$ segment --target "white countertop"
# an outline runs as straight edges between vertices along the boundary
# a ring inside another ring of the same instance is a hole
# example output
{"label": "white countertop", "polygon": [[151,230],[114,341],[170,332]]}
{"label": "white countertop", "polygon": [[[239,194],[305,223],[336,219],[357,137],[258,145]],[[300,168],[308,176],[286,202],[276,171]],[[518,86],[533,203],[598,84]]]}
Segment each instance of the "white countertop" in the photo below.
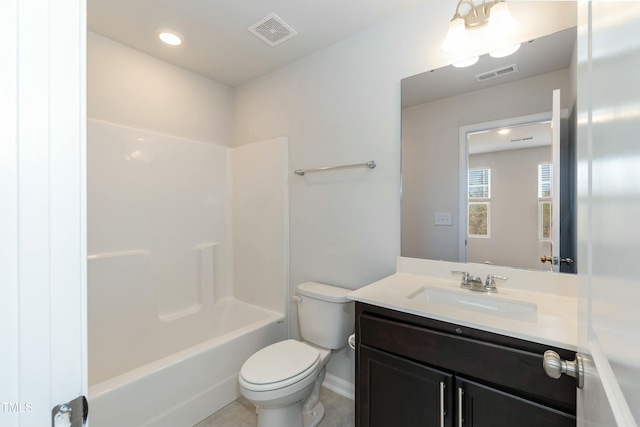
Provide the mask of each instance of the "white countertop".
{"label": "white countertop", "polygon": [[[517,286],[509,286],[508,282],[496,281],[499,292],[495,294],[487,294],[460,288],[460,280],[432,276],[399,271],[395,274],[350,293],[348,297],[353,300],[424,317],[470,327],[574,351],[577,351],[577,299],[568,292],[556,293],[544,286],[544,276],[532,275],[536,283],[526,283],[528,280],[520,280]],[[535,305],[534,314],[522,317],[517,314],[491,314],[471,310],[447,303],[441,304],[422,298],[411,298],[421,292],[424,287],[437,291],[436,294],[471,296],[475,301],[491,303],[491,299],[509,302],[524,303],[529,309]],[[492,268],[494,274],[505,274],[498,268]],[[399,270],[401,266],[406,259],[399,259]],[[448,268],[457,263],[446,263]],[[438,261],[427,261],[434,264]],[[523,273],[519,271],[516,276]],[[567,278],[572,281],[572,277]]]}

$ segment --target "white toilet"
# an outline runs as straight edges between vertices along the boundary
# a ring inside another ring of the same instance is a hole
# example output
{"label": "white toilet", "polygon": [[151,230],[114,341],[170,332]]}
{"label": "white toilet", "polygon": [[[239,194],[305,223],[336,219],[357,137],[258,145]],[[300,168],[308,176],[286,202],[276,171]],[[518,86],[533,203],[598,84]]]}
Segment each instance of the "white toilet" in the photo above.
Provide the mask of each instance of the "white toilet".
{"label": "white toilet", "polygon": [[303,342],[290,339],[270,345],[253,354],[242,366],[239,377],[241,394],[258,407],[258,427],[316,427],[324,417],[324,407],[319,400],[320,388],[325,375],[326,365],[333,350],[345,347],[354,322],[353,303],[346,296],[351,290],[313,282],[307,282],[297,286],[297,297],[300,332]]}

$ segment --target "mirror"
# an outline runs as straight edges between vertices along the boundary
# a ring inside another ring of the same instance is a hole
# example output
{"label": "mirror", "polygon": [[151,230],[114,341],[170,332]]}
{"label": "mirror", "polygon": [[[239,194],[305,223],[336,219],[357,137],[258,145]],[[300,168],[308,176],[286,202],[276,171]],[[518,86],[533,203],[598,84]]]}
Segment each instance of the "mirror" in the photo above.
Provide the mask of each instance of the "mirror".
{"label": "mirror", "polygon": [[[552,270],[554,255],[557,260],[554,271],[575,272],[575,115],[575,51],[576,29],[572,28],[523,43],[515,54],[502,58],[495,58],[485,55],[473,66],[464,68],[449,66],[402,79],[402,256],[460,262],[478,262],[525,269]],[[560,131],[554,144],[550,124],[553,114],[553,91],[559,89]],[[548,257],[550,262],[541,262],[541,256]],[[496,131],[511,132],[501,137]]]}

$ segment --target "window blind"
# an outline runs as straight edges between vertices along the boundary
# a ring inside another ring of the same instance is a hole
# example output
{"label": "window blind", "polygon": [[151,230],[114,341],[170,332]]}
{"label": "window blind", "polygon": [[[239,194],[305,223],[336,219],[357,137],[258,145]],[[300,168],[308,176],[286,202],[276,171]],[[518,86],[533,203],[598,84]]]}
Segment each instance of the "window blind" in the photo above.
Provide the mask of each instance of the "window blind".
{"label": "window blind", "polygon": [[482,198],[487,199],[491,197],[491,169],[484,168],[482,169],[470,169],[468,172],[468,198]]}

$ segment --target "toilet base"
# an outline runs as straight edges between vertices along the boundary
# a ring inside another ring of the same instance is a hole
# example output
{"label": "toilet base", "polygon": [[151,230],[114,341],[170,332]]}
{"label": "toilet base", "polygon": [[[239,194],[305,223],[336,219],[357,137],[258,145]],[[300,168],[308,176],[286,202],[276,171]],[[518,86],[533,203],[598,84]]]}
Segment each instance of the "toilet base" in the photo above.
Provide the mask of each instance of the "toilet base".
{"label": "toilet base", "polygon": [[320,423],[324,417],[325,409],[322,403],[318,402],[316,406],[309,411],[303,413],[303,427],[317,427]]}
{"label": "toilet base", "polygon": [[317,427],[323,419],[325,410],[323,405],[320,401],[321,386],[325,378],[326,370],[326,365],[324,365],[314,383],[311,395],[309,397],[306,401],[303,407],[303,427]]}
{"label": "toilet base", "polygon": [[306,427],[303,421],[302,408],[304,401],[300,401],[298,402],[283,408],[270,408],[258,407],[258,420],[257,427],[265,427],[302,426]]}

